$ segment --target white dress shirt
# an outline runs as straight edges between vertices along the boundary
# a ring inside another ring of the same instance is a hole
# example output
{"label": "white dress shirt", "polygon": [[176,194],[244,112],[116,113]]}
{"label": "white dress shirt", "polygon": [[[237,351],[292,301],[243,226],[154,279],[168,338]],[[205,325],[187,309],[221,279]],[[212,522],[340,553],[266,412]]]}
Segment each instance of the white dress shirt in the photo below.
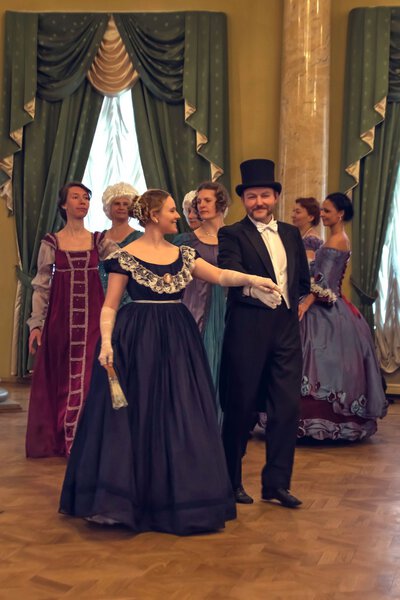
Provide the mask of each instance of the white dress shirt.
{"label": "white dress shirt", "polygon": [[[256,227],[260,234],[269,254],[274,270],[276,281],[282,292],[282,296],[288,308],[290,308],[290,305],[288,289],[287,266],[287,258],[285,248],[278,232],[278,226],[277,222],[273,217],[267,224],[256,221],[249,216],[249,218]],[[251,295],[246,293],[244,289],[245,295]]]}

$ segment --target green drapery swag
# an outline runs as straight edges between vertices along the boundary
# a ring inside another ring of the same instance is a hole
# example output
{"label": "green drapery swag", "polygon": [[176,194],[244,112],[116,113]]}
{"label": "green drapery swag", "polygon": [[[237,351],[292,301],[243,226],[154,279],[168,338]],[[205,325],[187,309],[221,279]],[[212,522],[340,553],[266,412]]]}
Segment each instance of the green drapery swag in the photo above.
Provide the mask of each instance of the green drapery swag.
{"label": "green drapery swag", "polygon": [[[103,98],[88,83],[86,76],[100,46],[110,15],[61,13],[31,14],[7,12],[3,102],[0,124],[0,185],[9,207],[15,214],[20,263],[18,267],[17,316],[14,329],[14,340],[18,340],[15,373],[23,377],[27,371],[27,330],[25,323],[31,308],[30,280],[34,277],[40,240],[46,232],[56,230],[60,225],[56,207],[57,190],[65,181],[82,178],[93,138]],[[115,22],[140,79],[132,91],[140,153],[148,186],[167,188],[179,202],[185,193],[203,180],[220,177],[225,182],[229,182],[227,73],[226,54],[226,16],[219,13],[114,14]]]}
{"label": "green drapery swag", "polygon": [[399,107],[400,89],[400,10],[389,7],[354,9],[350,14],[349,21],[345,83],[345,99],[341,189],[352,193],[354,212],[352,231],[352,271],[353,299],[367,320],[372,330],[374,325],[373,306],[376,296],[376,288],[381,258],[400,160],[400,111]]}
{"label": "green drapery swag", "polygon": [[[13,369],[18,376],[24,376],[28,369],[28,356],[27,341],[29,333],[25,323],[31,309],[31,281],[36,272],[36,264],[40,241],[46,232],[56,230],[59,225],[56,203],[58,190],[64,181],[82,178],[93,138],[103,98],[93,90],[86,80],[86,74],[99,48],[108,20],[106,15],[24,14],[6,13],[7,53],[13,56],[14,65],[10,77],[5,79],[5,92],[9,94],[10,112],[16,115],[12,130],[20,131],[17,146],[13,155],[13,201],[20,263],[18,267],[17,309],[14,327],[14,346]],[[35,80],[36,86],[31,85],[24,99],[33,108],[28,120],[19,89],[22,80],[26,88]],[[20,39],[25,39],[25,56],[18,52]],[[2,127],[1,143],[5,139]]]}
{"label": "green drapery swag", "polygon": [[132,92],[139,148],[146,181],[149,187],[158,187],[169,190],[180,206],[184,194],[204,180],[217,179],[229,187],[229,175],[228,97],[226,81],[227,66],[226,47],[226,15],[219,13],[186,13],[115,14],[114,18],[131,60],[140,77]]}

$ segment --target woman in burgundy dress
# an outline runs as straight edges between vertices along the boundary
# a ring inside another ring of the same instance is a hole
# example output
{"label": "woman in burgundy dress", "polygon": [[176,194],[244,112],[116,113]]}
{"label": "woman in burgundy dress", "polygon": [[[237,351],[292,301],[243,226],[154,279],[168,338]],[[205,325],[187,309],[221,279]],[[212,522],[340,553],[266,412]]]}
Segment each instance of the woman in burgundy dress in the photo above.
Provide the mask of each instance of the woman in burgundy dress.
{"label": "woman in burgundy dress", "polygon": [[66,223],[65,227],[56,234],[48,234],[43,238],[39,252],[37,274],[32,283],[33,291],[32,314],[28,322],[30,328],[29,351],[37,354],[31,388],[26,441],[26,455],[33,458],[69,455],[75,432],[89,384],[95,349],[99,336],[99,316],[104,296],[98,272],[99,260],[106,257],[116,246],[113,241],[105,240],[103,235],[97,232],[93,234],[84,228],[84,218],[88,212],[91,191],[80,183],[70,182],[60,189],[58,208]]}

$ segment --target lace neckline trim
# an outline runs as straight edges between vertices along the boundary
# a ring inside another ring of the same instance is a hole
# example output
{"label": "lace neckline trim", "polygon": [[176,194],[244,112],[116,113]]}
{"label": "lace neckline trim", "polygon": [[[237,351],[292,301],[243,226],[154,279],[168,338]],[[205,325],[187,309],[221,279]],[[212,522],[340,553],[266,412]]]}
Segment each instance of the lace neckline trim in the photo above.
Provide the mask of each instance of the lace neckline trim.
{"label": "lace neckline trim", "polygon": [[122,249],[114,252],[107,257],[107,261],[114,258],[118,260],[120,267],[126,271],[130,272],[131,276],[138,284],[143,285],[149,288],[154,292],[160,294],[171,294],[176,293],[184,289],[192,279],[191,271],[194,266],[194,262],[196,255],[195,250],[187,246],[180,246],[180,255],[174,262],[169,265],[158,265],[167,267],[175,264],[182,257],[182,267],[177,274],[166,273],[161,276],[153,272],[132,255]]}

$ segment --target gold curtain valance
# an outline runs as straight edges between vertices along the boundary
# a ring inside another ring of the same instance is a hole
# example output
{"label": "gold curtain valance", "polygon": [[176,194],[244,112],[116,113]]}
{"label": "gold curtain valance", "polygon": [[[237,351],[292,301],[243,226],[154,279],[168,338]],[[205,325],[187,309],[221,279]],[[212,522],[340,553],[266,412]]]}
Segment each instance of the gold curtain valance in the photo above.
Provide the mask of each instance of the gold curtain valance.
{"label": "gold curtain valance", "polygon": [[87,76],[90,82],[95,89],[103,95],[108,96],[117,96],[128,89],[132,88],[139,76],[133,66],[117,28],[113,17],[110,17],[107,27],[98,52],[90,69]]}

